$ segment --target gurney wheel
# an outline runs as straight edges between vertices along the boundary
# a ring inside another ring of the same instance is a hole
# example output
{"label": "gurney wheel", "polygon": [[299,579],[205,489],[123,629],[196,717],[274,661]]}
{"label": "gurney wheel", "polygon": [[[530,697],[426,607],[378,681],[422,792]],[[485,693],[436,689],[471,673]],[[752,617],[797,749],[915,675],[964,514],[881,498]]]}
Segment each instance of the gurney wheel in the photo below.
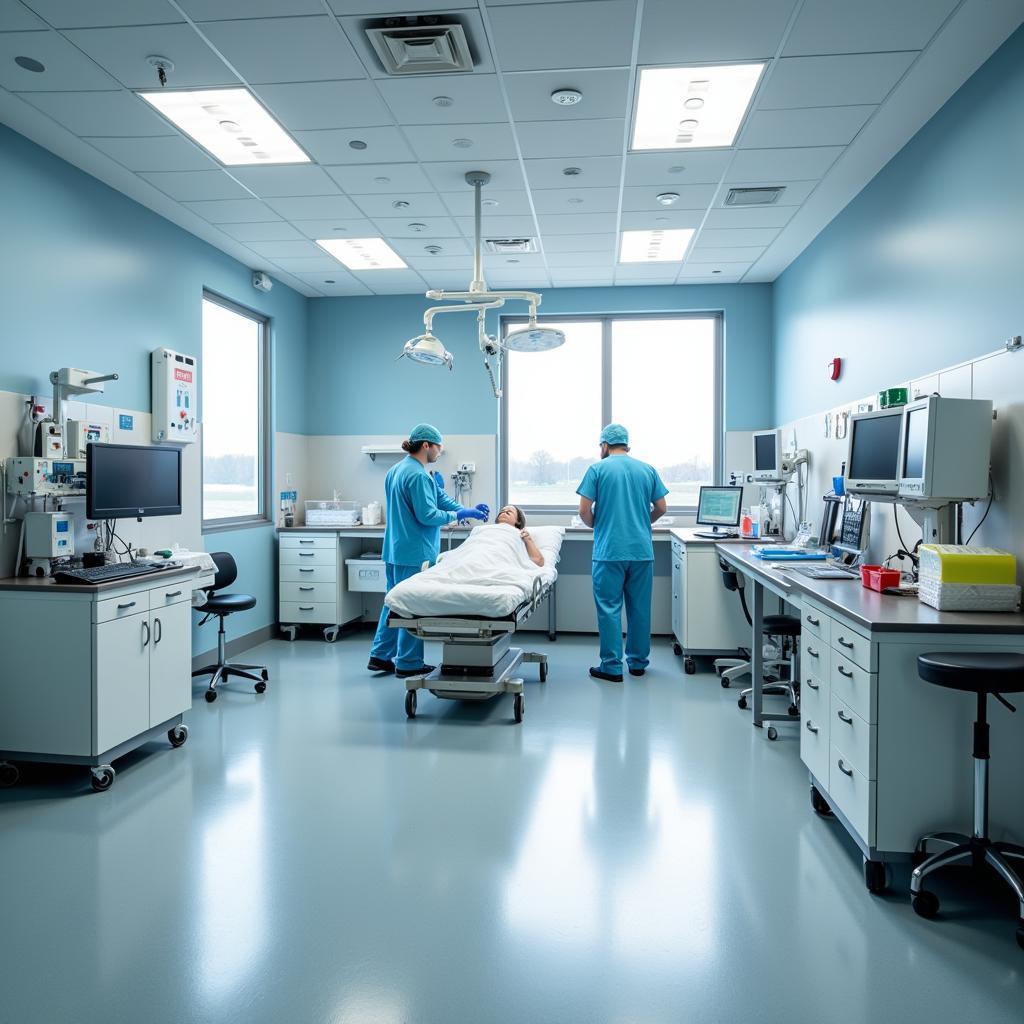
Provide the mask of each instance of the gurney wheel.
{"label": "gurney wheel", "polygon": [[696,670],[696,665],[693,658],[687,657],[684,662],[684,672],[687,674],[695,674]]}
{"label": "gurney wheel", "polygon": [[548,669],[547,662],[545,661],[539,663],[539,674],[540,682],[544,683],[546,681],[548,673]]}
{"label": "gurney wheel", "polygon": [[413,720],[416,716],[417,704],[417,695],[416,690],[407,690],[405,700],[405,711],[408,718]]}
{"label": "gurney wheel", "polygon": [[525,703],[523,694],[517,692],[514,696],[514,718],[516,723],[521,723],[524,716],[524,707]]}

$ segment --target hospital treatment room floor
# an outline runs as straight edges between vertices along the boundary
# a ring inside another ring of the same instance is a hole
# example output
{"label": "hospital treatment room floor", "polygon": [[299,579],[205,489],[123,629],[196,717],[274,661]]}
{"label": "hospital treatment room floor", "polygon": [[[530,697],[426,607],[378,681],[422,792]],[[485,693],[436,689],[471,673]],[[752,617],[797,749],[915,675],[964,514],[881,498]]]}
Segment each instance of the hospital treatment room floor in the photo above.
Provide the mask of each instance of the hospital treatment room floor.
{"label": "hospital treatment room floor", "polygon": [[510,696],[471,706],[420,695],[418,719],[406,721],[401,681],[366,673],[369,636],[266,642],[239,659],[268,664],[272,684],[262,697],[234,684],[208,705],[197,688],[183,748],[153,743],[120,761],[113,789],[94,795],[82,770],[30,765],[20,786],[0,792],[0,1023],[5,1024],[244,1022],[248,1024],[443,1024],[608,1022],[612,1024],[1007,1022],[1024,1020],[1024,957],[1014,940],[1015,907],[997,882],[976,892],[962,876],[936,882],[943,918],[924,922],[909,908],[904,870],[890,893],[874,898],[863,887],[860,857],[836,824],[812,813],[795,723],[770,743],[709,670],[686,677],[666,638],[658,639],[649,675],[618,685],[589,680],[596,639],[518,634],[519,643],[551,657],[547,684],[537,682],[536,665],[526,665],[526,720],[515,726]]}

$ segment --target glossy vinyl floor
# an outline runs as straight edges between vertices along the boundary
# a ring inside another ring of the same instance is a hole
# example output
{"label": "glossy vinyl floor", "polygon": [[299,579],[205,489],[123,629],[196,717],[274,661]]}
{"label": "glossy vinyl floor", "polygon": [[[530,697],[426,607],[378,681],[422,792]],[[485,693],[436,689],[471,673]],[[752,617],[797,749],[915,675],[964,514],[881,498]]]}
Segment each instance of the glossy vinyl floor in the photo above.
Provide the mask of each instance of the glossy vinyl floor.
{"label": "glossy vinyl floor", "polygon": [[795,725],[770,744],[710,674],[685,677],[666,640],[658,642],[650,675],[618,686],[587,679],[596,641],[565,636],[555,644],[521,633],[526,645],[550,653],[550,680],[542,687],[528,664],[525,722],[514,726],[508,697],[472,706],[420,696],[421,718],[405,721],[402,683],[365,673],[369,637],[266,643],[243,659],[269,665],[272,688],[262,697],[233,686],[212,706],[197,698],[184,748],[153,744],[121,761],[113,790],[92,795],[81,770],[30,767],[21,786],[0,793],[0,1022],[76,1022],[269,1022],[379,1024],[796,1022],[1015,1021],[1024,1020],[1024,954],[1015,945],[1013,903],[995,884],[974,901],[964,881],[937,882],[946,917],[932,923],[915,918],[902,891],[875,899],[862,888],[860,858],[836,825],[811,813]]}

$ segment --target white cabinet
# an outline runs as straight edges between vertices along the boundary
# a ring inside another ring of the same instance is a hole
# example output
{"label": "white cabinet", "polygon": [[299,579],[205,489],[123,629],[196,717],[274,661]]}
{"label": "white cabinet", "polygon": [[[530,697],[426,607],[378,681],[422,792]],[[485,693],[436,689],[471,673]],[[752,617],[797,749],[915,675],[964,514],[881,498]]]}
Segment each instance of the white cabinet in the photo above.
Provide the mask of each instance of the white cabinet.
{"label": "white cabinet", "polygon": [[278,617],[281,629],[294,641],[299,624],[321,625],[325,640],[334,641],[342,624],[361,618],[363,610],[362,596],[346,587],[345,558],[358,554],[359,540],[341,539],[336,531],[311,532],[304,529],[279,532],[279,608]]}
{"label": "white cabinet", "polygon": [[177,714],[182,708],[191,706],[191,601],[179,601],[161,608],[153,607],[150,613],[151,642],[149,652],[149,727],[155,727]]}
{"label": "white cabinet", "polygon": [[95,666],[94,672],[95,686],[93,740],[91,753],[98,754],[115,747],[131,737],[150,729],[150,660],[149,647],[152,632],[149,610],[96,625],[94,650]]}

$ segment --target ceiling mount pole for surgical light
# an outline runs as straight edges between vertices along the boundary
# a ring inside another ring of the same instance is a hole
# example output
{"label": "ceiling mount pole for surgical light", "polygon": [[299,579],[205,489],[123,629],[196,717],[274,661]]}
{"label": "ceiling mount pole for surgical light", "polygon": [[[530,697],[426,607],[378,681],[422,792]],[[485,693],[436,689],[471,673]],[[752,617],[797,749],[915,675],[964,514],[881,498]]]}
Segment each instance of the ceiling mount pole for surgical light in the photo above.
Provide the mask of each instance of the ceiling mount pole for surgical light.
{"label": "ceiling mount pole for surgical light", "polygon": [[474,212],[475,238],[473,280],[470,285],[470,291],[486,291],[486,284],[483,278],[482,259],[482,187],[490,182],[490,173],[479,171],[470,171],[465,176],[466,182],[474,188]]}

